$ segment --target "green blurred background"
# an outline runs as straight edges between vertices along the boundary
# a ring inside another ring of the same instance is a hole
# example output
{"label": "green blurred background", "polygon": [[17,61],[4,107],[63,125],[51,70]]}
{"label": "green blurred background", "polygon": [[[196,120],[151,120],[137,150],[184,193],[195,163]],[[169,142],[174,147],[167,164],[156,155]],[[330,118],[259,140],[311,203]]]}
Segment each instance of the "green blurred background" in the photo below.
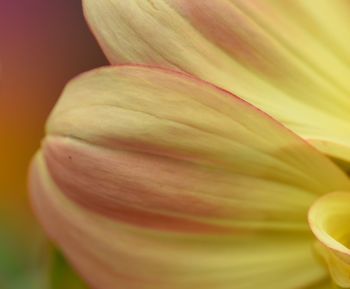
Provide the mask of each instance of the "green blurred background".
{"label": "green blurred background", "polygon": [[90,32],[83,18],[80,0],[2,0],[0,4],[0,289],[67,289],[84,288],[84,285],[69,267],[61,254],[45,238],[31,211],[26,182],[27,170],[31,157],[39,146],[42,137],[45,120],[67,81],[79,73],[107,63]]}

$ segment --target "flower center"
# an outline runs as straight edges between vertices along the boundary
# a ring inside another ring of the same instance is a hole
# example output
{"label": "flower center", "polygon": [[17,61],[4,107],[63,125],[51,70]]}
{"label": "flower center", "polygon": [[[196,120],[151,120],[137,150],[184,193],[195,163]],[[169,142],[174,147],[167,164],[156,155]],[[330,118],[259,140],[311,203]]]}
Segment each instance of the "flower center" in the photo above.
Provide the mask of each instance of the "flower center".
{"label": "flower center", "polygon": [[310,227],[312,231],[318,240],[317,249],[326,262],[328,266],[331,275],[335,283],[342,288],[350,288],[350,192],[334,192],[326,195],[317,200],[310,209],[308,216]]}

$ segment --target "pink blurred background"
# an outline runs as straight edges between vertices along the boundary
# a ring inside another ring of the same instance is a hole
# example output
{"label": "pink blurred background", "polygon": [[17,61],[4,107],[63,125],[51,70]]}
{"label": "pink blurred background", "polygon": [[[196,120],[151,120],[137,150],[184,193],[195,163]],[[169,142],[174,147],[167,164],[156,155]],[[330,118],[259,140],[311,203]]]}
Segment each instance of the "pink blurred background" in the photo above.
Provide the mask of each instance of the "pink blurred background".
{"label": "pink blurred background", "polygon": [[67,81],[81,72],[106,64],[107,62],[97,45],[86,24],[82,14],[81,4],[80,0],[0,0],[0,289],[26,289],[55,288],[74,289],[63,285],[50,285],[44,280],[51,269],[41,264],[47,262],[45,250],[46,241],[31,212],[26,184],[27,170],[31,157],[39,147],[43,133],[45,120]]}

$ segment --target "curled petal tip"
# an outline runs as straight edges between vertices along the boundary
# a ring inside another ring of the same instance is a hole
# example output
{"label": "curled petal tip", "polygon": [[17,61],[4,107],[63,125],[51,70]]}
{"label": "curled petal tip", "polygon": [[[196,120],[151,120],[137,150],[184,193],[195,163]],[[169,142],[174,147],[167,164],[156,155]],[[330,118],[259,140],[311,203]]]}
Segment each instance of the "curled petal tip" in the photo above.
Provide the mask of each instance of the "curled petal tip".
{"label": "curled petal tip", "polygon": [[309,211],[308,218],[311,229],[320,243],[318,250],[320,254],[324,259],[335,282],[343,288],[350,288],[350,203],[350,192],[334,192],[326,195],[316,201]]}

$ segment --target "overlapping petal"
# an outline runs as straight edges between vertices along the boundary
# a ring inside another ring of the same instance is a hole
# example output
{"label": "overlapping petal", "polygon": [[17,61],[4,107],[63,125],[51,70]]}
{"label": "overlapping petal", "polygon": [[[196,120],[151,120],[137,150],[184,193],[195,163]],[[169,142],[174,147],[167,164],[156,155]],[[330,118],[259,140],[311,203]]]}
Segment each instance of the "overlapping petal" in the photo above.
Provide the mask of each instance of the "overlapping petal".
{"label": "overlapping petal", "polygon": [[32,170],[32,190],[37,211],[46,229],[62,248],[78,269],[95,288],[146,288],[180,289],[205,288],[250,288],[261,287],[281,289],[320,286],[327,277],[325,270],[313,255],[311,238],[306,223],[307,209],[317,197],[325,193],[350,189],[349,179],[334,164],[266,114],[226,91],[182,73],[149,67],[135,66],[120,66],[95,70],[72,81],[67,87],[49,119],[46,138]]}
{"label": "overlapping petal", "polygon": [[350,21],[350,9],[347,1],[284,1],[196,0],[192,1],[180,0],[125,1],[119,0],[84,0],[85,14],[99,42],[112,63],[141,63],[158,64],[184,70],[223,87],[256,105],[273,116],[324,152],[336,158],[350,161],[350,129],[348,112],[350,108],[350,85],[347,77],[350,73],[349,65],[350,57],[350,40],[347,31]]}

